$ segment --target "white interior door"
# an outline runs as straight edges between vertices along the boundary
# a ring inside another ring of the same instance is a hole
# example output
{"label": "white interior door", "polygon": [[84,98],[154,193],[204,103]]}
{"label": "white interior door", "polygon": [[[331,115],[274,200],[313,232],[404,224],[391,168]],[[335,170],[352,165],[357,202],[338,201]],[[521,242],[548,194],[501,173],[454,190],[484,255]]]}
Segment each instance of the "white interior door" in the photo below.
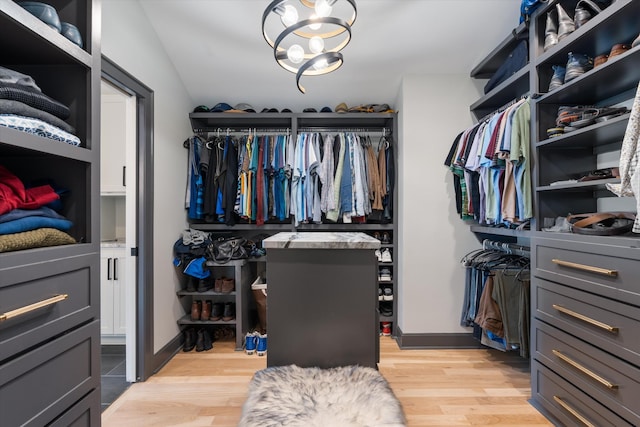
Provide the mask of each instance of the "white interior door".
{"label": "white interior door", "polygon": [[137,257],[132,255],[132,249],[137,247],[137,209],[136,205],[137,155],[137,101],[135,96],[124,92],[103,80],[102,85],[103,110],[101,129],[102,142],[101,155],[101,192],[104,197],[124,197],[124,213],[119,210],[123,203],[115,202],[116,212],[112,220],[102,218],[102,224],[113,225],[114,230],[113,234],[118,240],[124,236],[125,251],[122,257],[118,257],[118,279],[114,302],[114,332],[121,336],[124,332],[126,351],[126,380],[134,383],[136,379],[136,313]]}

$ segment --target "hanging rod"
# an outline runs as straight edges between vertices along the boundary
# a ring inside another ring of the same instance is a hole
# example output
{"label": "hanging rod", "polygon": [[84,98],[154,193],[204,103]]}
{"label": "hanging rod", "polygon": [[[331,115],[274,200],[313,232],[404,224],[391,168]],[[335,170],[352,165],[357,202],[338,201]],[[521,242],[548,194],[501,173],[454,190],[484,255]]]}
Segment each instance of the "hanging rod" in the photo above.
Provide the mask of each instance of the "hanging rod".
{"label": "hanging rod", "polygon": [[482,243],[483,249],[491,249],[522,256],[526,257],[530,257],[530,248],[526,246],[519,245],[517,244],[504,242],[492,241],[488,239],[484,239]]}
{"label": "hanging rod", "polygon": [[197,134],[218,134],[221,136],[228,134],[236,134],[261,133],[290,133],[292,128],[234,128],[228,127],[226,128],[218,128],[214,129],[210,128],[200,129],[197,128],[193,131]]}
{"label": "hanging rod", "polygon": [[504,111],[511,106],[522,100],[527,99],[525,98],[529,97],[529,93],[528,92],[512,100],[498,108],[490,113],[487,114],[477,121],[480,123],[484,121],[490,117],[496,114]]}
{"label": "hanging rod", "polygon": [[302,127],[297,129],[298,132],[346,132],[377,133],[381,133],[384,135],[391,135],[391,130],[387,128],[371,128],[351,127],[353,128],[345,127],[341,128],[333,127]]}

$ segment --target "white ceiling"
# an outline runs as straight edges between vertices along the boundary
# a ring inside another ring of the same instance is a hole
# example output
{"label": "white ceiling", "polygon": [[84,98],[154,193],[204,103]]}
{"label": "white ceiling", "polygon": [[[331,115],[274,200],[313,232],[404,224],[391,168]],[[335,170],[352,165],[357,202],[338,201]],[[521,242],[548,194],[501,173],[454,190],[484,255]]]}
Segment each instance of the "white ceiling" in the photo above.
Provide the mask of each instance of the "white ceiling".
{"label": "white ceiling", "polygon": [[349,105],[376,103],[393,103],[398,95],[402,76],[410,74],[466,74],[518,25],[520,0],[357,0],[358,16],[352,30],[352,41],[343,51],[345,63],[338,71],[322,76],[302,77],[307,94],[298,93],[294,75],[279,67],[261,33],[262,13],[271,0],[139,0],[168,55],[171,59],[195,105],[203,104],[210,107],[219,102],[235,103],[248,102],[259,110],[266,107],[289,108],[299,112],[306,107],[320,108],[326,105],[332,108],[343,100]]}

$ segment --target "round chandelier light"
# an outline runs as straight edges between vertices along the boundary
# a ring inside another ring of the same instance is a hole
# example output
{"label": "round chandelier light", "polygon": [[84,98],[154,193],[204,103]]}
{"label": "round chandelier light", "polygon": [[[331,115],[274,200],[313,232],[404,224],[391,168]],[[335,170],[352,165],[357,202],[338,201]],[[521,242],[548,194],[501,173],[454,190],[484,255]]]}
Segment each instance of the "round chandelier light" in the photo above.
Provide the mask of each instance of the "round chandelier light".
{"label": "round chandelier light", "polygon": [[296,82],[299,90],[305,94],[305,89],[301,84],[301,77],[326,74],[336,70],[343,64],[343,56],[340,51],[348,44],[351,38],[351,27],[356,20],[357,12],[355,0],[274,0],[268,5],[263,14],[262,23],[263,36],[273,50],[276,62],[284,69],[296,74]]}

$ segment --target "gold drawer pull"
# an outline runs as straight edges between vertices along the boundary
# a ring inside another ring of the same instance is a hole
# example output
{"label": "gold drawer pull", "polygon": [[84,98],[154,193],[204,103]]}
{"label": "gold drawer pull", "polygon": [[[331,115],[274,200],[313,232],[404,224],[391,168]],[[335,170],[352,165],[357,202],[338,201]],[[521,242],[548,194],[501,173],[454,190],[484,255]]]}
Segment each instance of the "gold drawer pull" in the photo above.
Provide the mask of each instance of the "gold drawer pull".
{"label": "gold drawer pull", "polygon": [[595,373],[567,356],[558,350],[552,349],[553,354],[568,364],[572,366],[588,376],[597,381],[606,387],[610,389],[617,389],[618,385],[612,383],[601,377]]}
{"label": "gold drawer pull", "polygon": [[35,303],[13,310],[7,312],[3,314],[0,314],[0,322],[15,317],[28,313],[37,309],[45,307],[49,305],[57,303],[64,300],[68,298],[68,294],[61,294],[39,302]]}
{"label": "gold drawer pull", "polygon": [[590,422],[582,415],[580,413],[565,402],[559,397],[555,395],[553,397],[556,402],[560,405],[568,412],[584,424],[585,426],[590,427],[596,427],[595,425]]}
{"label": "gold drawer pull", "polygon": [[575,318],[612,333],[617,333],[620,329],[617,327],[611,326],[581,314],[561,306],[553,303],[552,307],[556,310]]}
{"label": "gold drawer pull", "polygon": [[552,262],[558,265],[566,267],[585,271],[595,273],[612,277],[617,277],[619,271],[607,269],[581,264],[561,260],[557,259],[552,259]]}

